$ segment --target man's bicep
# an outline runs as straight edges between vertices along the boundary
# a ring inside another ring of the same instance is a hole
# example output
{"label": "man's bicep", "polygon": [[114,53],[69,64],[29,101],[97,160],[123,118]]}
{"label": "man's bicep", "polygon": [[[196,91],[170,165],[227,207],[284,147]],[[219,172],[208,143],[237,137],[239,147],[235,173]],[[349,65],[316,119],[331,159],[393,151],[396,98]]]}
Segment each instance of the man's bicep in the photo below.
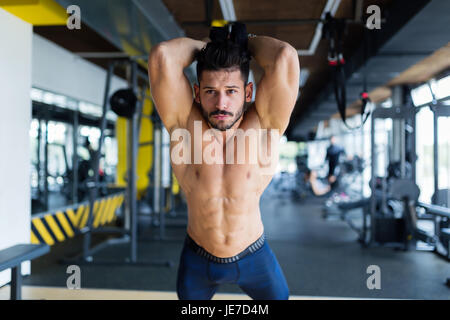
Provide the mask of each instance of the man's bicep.
{"label": "man's bicep", "polygon": [[291,46],[286,46],[281,50],[275,63],[271,66],[265,68],[263,77],[258,85],[255,102],[257,110],[264,123],[268,123],[273,127],[277,128],[284,132],[287,126],[298,95],[300,66],[297,52]]}
{"label": "man's bicep", "polygon": [[274,128],[278,129],[284,132],[289,122],[290,117],[295,104],[298,93],[298,85],[290,83],[289,82],[284,75],[276,74],[265,74],[258,85],[255,100],[255,105],[259,116],[265,125]]}

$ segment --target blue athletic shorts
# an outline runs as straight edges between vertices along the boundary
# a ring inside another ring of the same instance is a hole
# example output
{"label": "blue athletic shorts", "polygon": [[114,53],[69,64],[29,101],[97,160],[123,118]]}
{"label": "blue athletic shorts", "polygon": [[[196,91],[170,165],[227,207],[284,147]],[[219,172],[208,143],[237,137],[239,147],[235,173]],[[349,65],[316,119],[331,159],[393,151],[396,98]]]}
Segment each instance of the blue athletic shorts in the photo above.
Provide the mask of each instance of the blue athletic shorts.
{"label": "blue athletic shorts", "polygon": [[187,235],[181,255],[178,273],[177,284],[177,292],[179,300],[208,300],[212,298],[216,291],[219,285],[227,283],[237,284],[243,291],[253,299],[260,300],[287,300],[289,297],[289,291],[286,280],[274,254],[268,245],[263,234],[260,238],[242,252],[234,257],[225,258],[221,258],[214,256],[198,245]]}

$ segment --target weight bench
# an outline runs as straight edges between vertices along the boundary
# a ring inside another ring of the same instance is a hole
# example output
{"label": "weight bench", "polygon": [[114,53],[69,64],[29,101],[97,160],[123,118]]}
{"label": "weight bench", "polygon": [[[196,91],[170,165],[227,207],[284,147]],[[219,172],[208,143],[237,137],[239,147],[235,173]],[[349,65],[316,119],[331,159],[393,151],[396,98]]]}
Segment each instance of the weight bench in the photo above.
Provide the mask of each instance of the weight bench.
{"label": "weight bench", "polygon": [[[367,208],[370,204],[370,198],[361,198],[361,199],[354,201],[342,202],[337,205],[341,213],[340,214],[341,220],[345,221],[359,236],[358,241],[364,245],[366,244],[366,214]],[[363,220],[363,225],[360,227],[355,225],[352,219],[347,215],[348,211],[358,208],[362,208],[363,210],[362,216]]]}
{"label": "weight bench", "polygon": [[370,198],[361,198],[360,200],[354,201],[343,202],[338,204],[338,207],[340,210],[347,211],[358,208],[362,208],[370,204]]}
{"label": "weight bench", "polygon": [[11,291],[10,300],[21,300],[21,287],[22,283],[21,268],[21,263],[25,261],[31,260],[41,256],[49,252],[51,248],[45,244],[19,244],[0,251],[0,271],[6,270],[11,268]]}

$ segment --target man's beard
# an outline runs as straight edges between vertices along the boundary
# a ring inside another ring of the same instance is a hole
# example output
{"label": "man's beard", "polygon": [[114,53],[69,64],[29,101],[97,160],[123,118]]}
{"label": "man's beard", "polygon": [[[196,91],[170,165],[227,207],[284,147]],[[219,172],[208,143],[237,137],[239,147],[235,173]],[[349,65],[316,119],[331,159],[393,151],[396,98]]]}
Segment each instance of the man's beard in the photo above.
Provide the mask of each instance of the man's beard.
{"label": "man's beard", "polygon": [[245,102],[235,118],[230,124],[223,124],[215,123],[211,122],[210,117],[217,115],[223,115],[234,116],[234,114],[226,111],[217,110],[212,112],[208,114],[204,109],[200,102],[200,107],[203,115],[205,119],[210,125],[213,128],[221,131],[225,131],[229,129],[240,119],[247,109],[248,107]]}

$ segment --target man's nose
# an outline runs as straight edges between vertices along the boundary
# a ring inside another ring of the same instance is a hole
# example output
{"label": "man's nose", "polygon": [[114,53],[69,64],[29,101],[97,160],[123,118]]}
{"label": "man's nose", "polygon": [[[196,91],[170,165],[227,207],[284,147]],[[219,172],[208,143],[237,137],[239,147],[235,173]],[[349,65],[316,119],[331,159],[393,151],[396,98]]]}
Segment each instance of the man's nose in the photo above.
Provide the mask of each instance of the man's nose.
{"label": "man's nose", "polygon": [[227,98],[225,94],[220,93],[217,97],[216,106],[216,108],[220,110],[224,110],[228,109],[227,102]]}

